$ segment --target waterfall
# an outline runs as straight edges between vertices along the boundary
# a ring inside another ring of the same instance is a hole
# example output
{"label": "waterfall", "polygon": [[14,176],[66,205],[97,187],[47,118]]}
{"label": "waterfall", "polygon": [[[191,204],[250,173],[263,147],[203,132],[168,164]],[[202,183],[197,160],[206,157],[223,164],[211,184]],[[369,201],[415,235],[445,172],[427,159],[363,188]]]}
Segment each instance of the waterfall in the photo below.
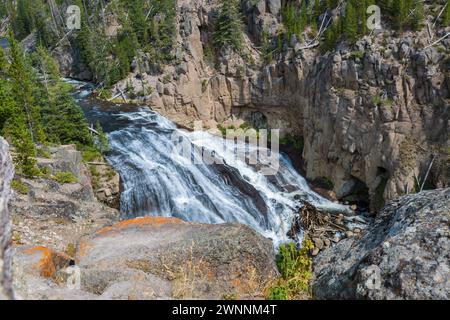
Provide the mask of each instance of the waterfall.
{"label": "waterfall", "polygon": [[[99,120],[109,137],[111,149],[106,158],[119,173],[123,182],[123,191],[121,195],[121,212],[124,218],[131,218],[139,216],[155,216],[176,217],[187,221],[213,224],[238,222],[249,226],[268,238],[273,239],[275,245],[288,240],[287,236],[293,217],[301,204],[299,200],[305,200],[318,207],[344,211],[343,206],[326,200],[312,191],[303,177],[296,172],[287,156],[279,154],[279,170],[275,175],[267,176],[260,173],[255,165],[250,165],[245,161],[232,161],[237,148],[245,148],[244,142],[233,144],[225,143],[225,139],[206,132],[190,132],[180,129],[172,122],[148,108],[139,108],[127,106],[103,106],[98,102],[81,103],[89,122],[93,123]],[[222,160],[222,164],[207,164],[196,161],[202,154],[198,150],[214,151],[215,157]],[[182,138],[194,147],[192,153],[177,152],[176,143],[173,138],[174,134]]]}

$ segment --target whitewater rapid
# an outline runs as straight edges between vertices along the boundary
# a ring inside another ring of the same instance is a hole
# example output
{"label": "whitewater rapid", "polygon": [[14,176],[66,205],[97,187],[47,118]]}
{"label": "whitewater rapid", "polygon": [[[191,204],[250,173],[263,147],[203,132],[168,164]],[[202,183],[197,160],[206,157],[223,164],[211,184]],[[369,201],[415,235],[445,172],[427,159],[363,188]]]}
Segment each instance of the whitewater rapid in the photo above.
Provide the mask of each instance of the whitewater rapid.
{"label": "whitewater rapid", "polygon": [[[108,135],[111,149],[106,158],[122,178],[121,213],[124,218],[152,216],[176,217],[186,221],[213,224],[238,222],[249,226],[266,237],[272,239],[276,245],[289,240],[287,234],[290,229],[292,220],[301,205],[301,201],[308,201],[318,207],[342,211],[342,206],[326,200],[312,191],[303,177],[296,172],[287,156],[279,153],[279,168],[277,174],[270,176],[263,175],[255,166],[239,160],[234,156],[237,149],[250,147],[242,142],[234,144],[226,143],[224,138],[205,132],[190,132],[180,129],[172,122],[148,108],[114,105],[105,106],[85,98],[86,93],[83,89],[78,100],[90,123],[99,121]],[[202,164],[202,150],[212,151],[216,157],[222,160],[222,164]],[[177,148],[177,139],[182,139],[193,147],[188,155]]]}

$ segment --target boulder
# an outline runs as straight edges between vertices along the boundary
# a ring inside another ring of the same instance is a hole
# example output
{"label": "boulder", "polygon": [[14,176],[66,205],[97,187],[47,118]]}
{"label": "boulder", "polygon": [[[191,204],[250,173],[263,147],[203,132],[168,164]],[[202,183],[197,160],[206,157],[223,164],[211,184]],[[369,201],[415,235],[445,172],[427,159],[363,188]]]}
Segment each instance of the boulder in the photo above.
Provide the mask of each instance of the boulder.
{"label": "boulder", "polygon": [[360,236],[348,238],[325,250],[316,258],[314,269],[313,294],[320,299],[439,299],[448,300],[450,296],[450,229],[450,188],[405,196],[392,202],[382,210],[373,226],[363,232]]}
{"label": "boulder", "polygon": [[110,298],[127,296],[138,282],[140,287],[144,286],[146,290],[134,290],[134,295],[139,298],[145,292],[144,297],[163,298],[167,297],[182,298],[221,298],[227,294],[234,294],[241,297],[252,296],[262,296],[265,285],[277,275],[272,242],[262,237],[248,227],[236,224],[208,225],[189,223],[174,218],[146,217],[122,222],[113,226],[104,228],[80,241],[76,262],[82,271],[82,290]]}

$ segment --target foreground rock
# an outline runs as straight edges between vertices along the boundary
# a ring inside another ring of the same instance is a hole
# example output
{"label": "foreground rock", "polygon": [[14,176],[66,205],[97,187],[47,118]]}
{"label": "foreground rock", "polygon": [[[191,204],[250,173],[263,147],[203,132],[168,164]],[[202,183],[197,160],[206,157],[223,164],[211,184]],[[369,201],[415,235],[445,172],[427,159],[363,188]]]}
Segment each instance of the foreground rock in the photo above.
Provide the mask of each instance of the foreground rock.
{"label": "foreground rock", "polygon": [[137,283],[147,288],[147,298],[221,298],[225,295],[244,297],[261,296],[266,284],[276,273],[272,241],[263,238],[248,227],[233,224],[213,225],[191,224],[172,218],[140,218],[120,223],[112,227],[108,227],[81,241],[76,263],[82,270],[82,286],[84,290],[97,294],[106,294],[109,298],[122,297],[124,288],[128,295],[143,294],[141,290],[134,292],[133,288]]}
{"label": "foreground rock", "polygon": [[12,298],[13,294],[12,289],[12,285],[11,264],[12,260],[11,239],[11,231],[10,218],[8,208],[8,203],[11,193],[10,188],[10,184],[14,173],[8,145],[4,139],[0,137],[0,300]]}
{"label": "foreground rock", "polygon": [[[264,297],[264,290],[277,274],[272,243],[247,227],[235,224],[213,225],[192,224],[173,218],[152,218],[148,217],[125,221],[102,229],[91,235],[85,237],[80,241],[75,262],[66,255],[44,247],[19,248],[15,257],[15,263],[18,274],[15,280],[17,289],[26,299],[144,299],[199,298],[220,299],[226,297],[253,298]],[[69,278],[74,275],[73,268],[79,271],[80,286],[70,289],[67,285]],[[75,263],[75,267],[69,265]]]}
{"label": "foreground rock", "polygon": [[[92,186],[92,178],[89,170],[83,162],[81,153],[72,145],[49,148],[47,158],[37,158],[37,165],[47,174],[39,178],[28,179],[23,177],[15,177],[23,187],[18,190],[14,190],[10,205],[13,224],[13,241],[16,246],[39,246],[44,245],[59,251],[65,251],[75,246],[75,242],[83,235],[88,234],[104,226],[118,221],[119,212],[101,203],[95,198]],[[55,175],[62,172],[72,174],[75,179],[69,183],[58,182],[54,179]]]}
{"label": "foreground rock", "polygon": [[445,189],[406,196],[392,202],[382,211],[373,227],[364,232],[360,238],[349,238],[326,250],[317,257],[315,264],[313,290],[315,297],[322,299],[351,299],[355,298],[372,299],[450,299],[450,229],[450,189]]}

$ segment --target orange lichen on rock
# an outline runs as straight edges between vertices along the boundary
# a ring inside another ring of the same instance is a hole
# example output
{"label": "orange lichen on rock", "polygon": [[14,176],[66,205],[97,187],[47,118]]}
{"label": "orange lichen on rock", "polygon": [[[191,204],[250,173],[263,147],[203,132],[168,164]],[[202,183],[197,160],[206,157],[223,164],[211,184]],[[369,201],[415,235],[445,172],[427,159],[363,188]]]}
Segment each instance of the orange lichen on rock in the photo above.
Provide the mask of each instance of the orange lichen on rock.
{"label": "orange lichen on rock", "polygon": [[30,254],[30,255],[39,253],[41,256],[39,262],[33,266],[39,271],[41,276],[47,278],[52,278],[55,274],[57,270],[69,265],[69,257],[61,253],[56,252],[48,248],[41,246],[37,246],[23,251],[26,254]]}
{"label": "orange lichen on rock", "polygon": [[189,223],[176,218],[168,217],[140,217],[135,219],[127,220],[123,221],[112,226],[107,227],[103,228],[96,232],[96,235],[104,235],[110,232],[125,230],[129,228],[137,228],[141,227],[150,226],[158,227],[167,224],[171,223],[176,224],[187,224]]}
{"label": "orange lichen on rock", "polygon": [[79,244],[79,248],[77,256],[80,257],[84,257],[86,256],[88,251],[91,246],[87,241],[83,240],[81,240]]}

